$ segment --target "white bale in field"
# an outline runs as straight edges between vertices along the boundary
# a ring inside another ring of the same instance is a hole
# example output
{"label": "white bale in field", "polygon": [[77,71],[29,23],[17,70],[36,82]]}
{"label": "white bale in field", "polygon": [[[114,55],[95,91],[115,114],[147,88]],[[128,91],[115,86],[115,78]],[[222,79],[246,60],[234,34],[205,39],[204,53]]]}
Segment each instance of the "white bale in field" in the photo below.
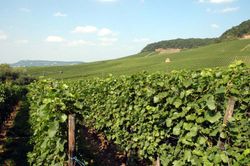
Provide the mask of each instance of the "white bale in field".
{"label": "white bale in field", "polygon": [[165,63],[167,63],[171,62],[170,59],[171,58],[166,58]]}

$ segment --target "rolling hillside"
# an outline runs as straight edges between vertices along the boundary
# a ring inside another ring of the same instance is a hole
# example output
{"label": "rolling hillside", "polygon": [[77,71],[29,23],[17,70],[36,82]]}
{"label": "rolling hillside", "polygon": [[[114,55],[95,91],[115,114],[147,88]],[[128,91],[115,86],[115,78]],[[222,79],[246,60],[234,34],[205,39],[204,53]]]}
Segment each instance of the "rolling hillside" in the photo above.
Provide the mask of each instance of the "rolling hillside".
{"label": "rolling hillside", "polygon": [[[231,63],[236,59],[239,60],[243,60],[246,64],[250,65],[250,39],[245,39],[243,40],[226,41],[219,43],[213,44],[197,48],[183,51],[176,53],[171,54],[167,53],[145,52],[119,59],[89,63],[78,65],[68,66],[46,67],[36,67],[28,68],[28,73],[34,76],[41,76],[50,77],[58,79],[81,79],[98,76],[99,77],[104,77],[110,74],[116,75],[127,74],[131,74],[144,71],[153,72],[159,71],[164,72],[168,72],[172,70],[187,69],[196,69],[208,67],[212,67],[225,66]],[[168,57],[170,62],[167,63],[165,62]]]}

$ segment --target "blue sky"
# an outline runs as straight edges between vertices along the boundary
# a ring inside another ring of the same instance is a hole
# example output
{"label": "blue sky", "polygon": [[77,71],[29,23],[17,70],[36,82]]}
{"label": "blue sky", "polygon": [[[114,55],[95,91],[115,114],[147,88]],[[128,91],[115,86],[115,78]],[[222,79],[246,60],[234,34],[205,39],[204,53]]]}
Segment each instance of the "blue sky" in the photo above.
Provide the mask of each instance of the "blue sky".
{"label": "blue sky", "polygon": [[38,60],[36,59],[48,60],[83,61],[87,62],[117,58],[137,53],[148,43],[169,39],[197,37],[201,38],[210,37],[217,37],[227,29],[239,24],[243,21],[250,19],[250,0],[70,0],[0,0],[0,63],[13,63],[19,60],[25,59]]}

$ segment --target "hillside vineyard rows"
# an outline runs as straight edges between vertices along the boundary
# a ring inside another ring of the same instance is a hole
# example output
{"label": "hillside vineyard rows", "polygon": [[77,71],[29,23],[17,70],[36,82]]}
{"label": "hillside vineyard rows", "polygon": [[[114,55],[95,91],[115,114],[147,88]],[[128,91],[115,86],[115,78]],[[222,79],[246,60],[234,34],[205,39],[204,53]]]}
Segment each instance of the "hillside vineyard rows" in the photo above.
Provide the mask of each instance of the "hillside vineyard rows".
{"label": "hillside vineyard rows", "polygon": [[[135,74],[141,71],[146,71],[150,73],[159,72],[169,72],[173,70],[183,70],[190,69],[194,70],[206,68],[221,67],[225,67],[232,63],[236,60],[242,60],[246,65],[250,66],[250,39],[244,40],[237,40],[227,41],[219,43],[213,44],[191,49],[185,49],[175,53],[170,54],[166,52],[160,53],[154,52],[144,52],[130,56],[118,59],[88,63],[78,65],[68,66],[44,67],[37,67],[27,68],[29,74],[36,77],[43,76],[47,78],[75,80],[84,79],[89,79],[95,77],[107,77],[111,72],[114,76],[125,75],[130,75]],[[166,59],[170,59],[170,63],[166,63]]]}
{"label": "hillside vineyard rows", "polygon": [[[122,150],[138,159],[147,161],[148,165],[158,157],[163,165],[207,165],[248,165],[250,161],[250,132],[249,127],[250,93],[249,89],[250,77],[249,69],[242,62],[237,62],[226,68],[207,69],[192,71],[174,71],[168,74],[156,73],[152,74],[142,73],[129,76],[122,76],[118,77],[110,76],[104,79],[95,79],[72,82],[67,82],[45,79],[34,82],[29,86],[30,118],[31,125],[33,132],[32,141],[34,148],[28,155],[30,165],[63,165],[67,160],[67,114],[76,114],[77,124],[81,126],[85,126],[105,135],[108,140],[115,143]],[[232,117],[223,122],[230,97],[235,100]],[[79,141],[81,136],[77,135]],[[80,142],[76,142],[77,147]]]}

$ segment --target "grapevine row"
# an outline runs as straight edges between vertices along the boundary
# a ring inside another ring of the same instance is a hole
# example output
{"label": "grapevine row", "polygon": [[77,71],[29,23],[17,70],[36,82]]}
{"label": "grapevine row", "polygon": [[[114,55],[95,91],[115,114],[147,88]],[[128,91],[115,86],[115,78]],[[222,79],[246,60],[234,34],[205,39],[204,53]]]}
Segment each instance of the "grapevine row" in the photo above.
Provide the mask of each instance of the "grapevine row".
{"label": "grapevine row", "polygon": [[[42,80],[30,85],[31,119],[34,132],[33,141],[35,145],[33,150],[29,155],[30,163],[37,165],[63,164],[67,160],[66,153],[66,142],[67,132],[66,127],[67,114],[72,113],[77,114],[78,121],[89,127],[105,134],[108,139],[116,144],[125,151],[134,154],[139,158],[147,160],[154,160],[159,157],[163,165],[241,165],[247,165],[250,161],[250,133],[249,129],[250,91],[249,83],[250,79],[249,69],[242,63],[238,62],[225,69],[218,68],[193,71],[175,71],[168,74],[157,73],[153,74],[142,73],[130,76],[110,77],[103,79],[94,79],[69,83],[50,80]],[[222,123],[229,98],[234,98],[235,102],[233,116],[226,125]],[[219,142],[223,143],[223,146],[218,146]]]}
{"label": "grapevine row", "polygon": [[13,110],[13,108],[22,94],[23,92],[23,88],[17,85],[8,84],[2,83],[0,83],[0,127]]}

